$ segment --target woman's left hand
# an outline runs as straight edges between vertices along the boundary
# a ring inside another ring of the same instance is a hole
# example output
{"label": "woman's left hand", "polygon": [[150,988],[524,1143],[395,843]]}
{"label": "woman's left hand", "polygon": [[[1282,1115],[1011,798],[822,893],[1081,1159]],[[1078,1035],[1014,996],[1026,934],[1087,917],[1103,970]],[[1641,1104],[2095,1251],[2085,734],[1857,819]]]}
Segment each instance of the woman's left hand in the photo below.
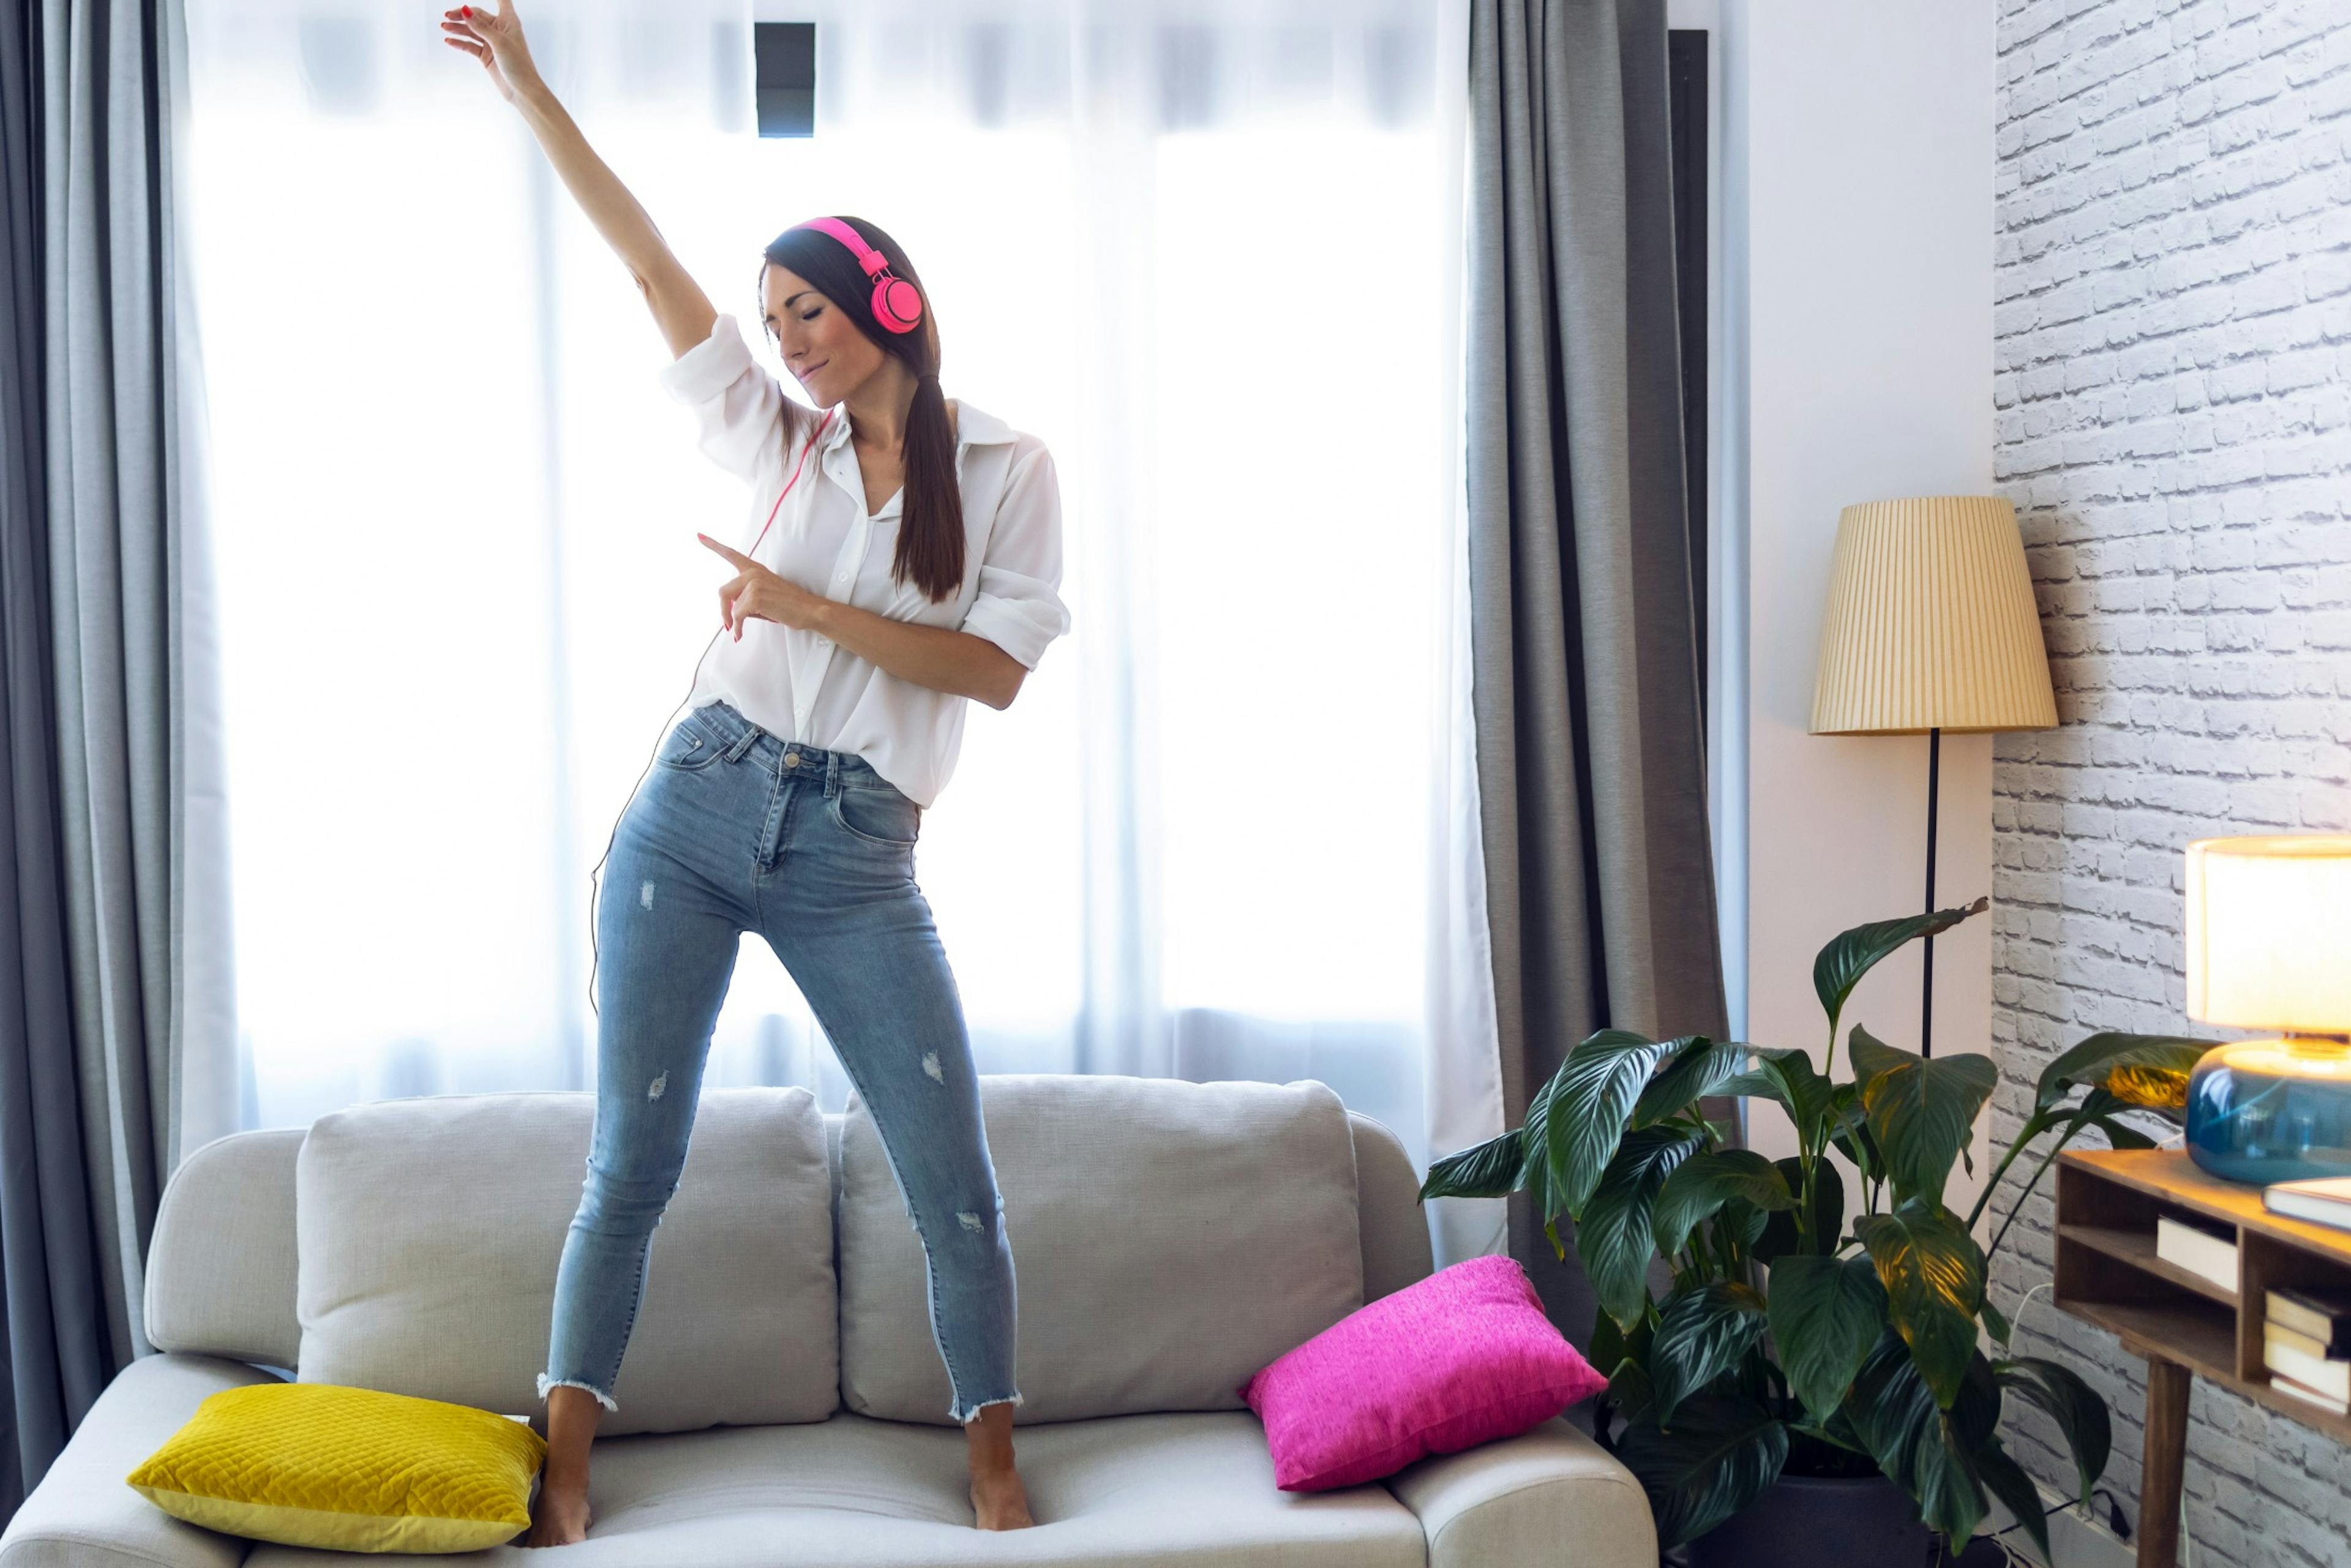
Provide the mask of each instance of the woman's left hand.
{"label": "woman's left hand", "polygon": [[738,568],[738,574],[718,589],[722,622],[739,643],[744,621],[753,617],[768,619],[796,629],[811,630],[813,618],[825,599],[758,564],[750,558],[699,533],[701,542]]}

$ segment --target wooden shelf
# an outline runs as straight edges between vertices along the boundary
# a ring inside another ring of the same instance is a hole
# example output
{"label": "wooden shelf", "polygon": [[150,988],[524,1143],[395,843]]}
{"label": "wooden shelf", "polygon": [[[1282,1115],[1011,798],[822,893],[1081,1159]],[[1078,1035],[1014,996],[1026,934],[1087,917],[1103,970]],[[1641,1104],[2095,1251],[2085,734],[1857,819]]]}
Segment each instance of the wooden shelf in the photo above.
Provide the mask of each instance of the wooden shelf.
{"label": "wooden shelf", "polygon": [[[2351,1421],[2273,1388],[2264,1362],[2263,1322],[2267,1291],[2273,1287],[2316,1288],[2351,1295],[2351,1232],[2274,1215],[2264,1209],[2260,1187],[2214,1178],[2180,1150],[2068,1151],[2058,1161],[2055,1304],[2062,1310],[2117,1334],[2129,1351],[2150,1363],[2143,1506],[2147,1520],[2176,1518],[2185,1433],[2187,1376],[2196,1375],[2344,1442],[2351,1443]],[[2156,1221],[2166,1217],[2217,1222],[2236,1239],[2238,1286],[2234,1291],[2156,1256]],[[2169,1566],[2173,1558],[2168,1531],[2142,1533],[2139,1563]]]}
{"label": "wooden shelf", "polygon": [[2239,1300],[2237,1291],[2158,1256],[2157,1239],[2152,1231],[2076,1224],[2060,1224],[2059,1235],[2137,1267],[2233,1310]]}
{"label": "wooden shelf", "polygon": [[2217,1310],[2202,1312],[2184,1304],[2167,1303],[2149,1305],[2113,1302],[2061,1302],[2066,1311],[2116,1333],[2135,1354],[2167,1358],[2186,1364],[2199,1375],[2228,1382],[2235,1379],[2236,1343],[2234,1315]]}

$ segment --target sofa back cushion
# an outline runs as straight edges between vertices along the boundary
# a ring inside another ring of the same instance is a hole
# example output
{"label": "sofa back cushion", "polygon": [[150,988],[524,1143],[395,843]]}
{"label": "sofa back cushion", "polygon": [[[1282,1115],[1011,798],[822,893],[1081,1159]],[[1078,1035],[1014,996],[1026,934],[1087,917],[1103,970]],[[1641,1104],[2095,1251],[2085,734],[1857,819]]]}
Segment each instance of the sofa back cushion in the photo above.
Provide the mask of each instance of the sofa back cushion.
{"label": "sofa back cushion", "polygon": [[[1353,1141],[1344,1106],[1322,1082],[1192,1082],[1112,1075],[1005,1074],[979,1078],[987,1134],[1016,1264],[1018,1421],[1035,1422],[1156,1411],[1244,1408],[1238,1387],[1260,1368],[1363,1305]],[[841,1396],[848,1409],[883,1418],[950,1426],[951,1386],[930,1325],[925,1254],[868,1109],[853,1097],[842,1124],[840,1166]]]}
{"label": "sofa back cushion", "polygon": [[[366,1103],[319,1117],[302,1144],[296,1168],[300,1381],[370,1387],[519,1415],[542,1410],[535,1379],[547,1367],[557,1266],[582,1191],[596,1105],[592,1093],[555,1092],[425,1097]],[[824,1420],[838,1408],[838,1350],[830,1179],[822,1120],[806,1089],[727,1088],[703,1093],[680,1183],[653,1235],[646,1286],[601,1435]]]}
{"label": "sofa back cushion", "polygon": [[298,1360],[300,1331],[295,1310],[298,1272],[295,1170],[306,1128],[256,1129],[225,1135],[185,1155],[166,1184],[152,1232],[144,1284],[144,1322],[150,1343],[162,1351],[220,1356],[291,1371]]}
{"label": "sofa back cushion", "polygon": [[1427,1277],[1434,1269],[1429,1212],[1418,1195],[1422,1178],[1402,1140],[1384,1124],[1358,1112],[1348,1112],[1355,1159],[1364,1302],[1368,1303]]}

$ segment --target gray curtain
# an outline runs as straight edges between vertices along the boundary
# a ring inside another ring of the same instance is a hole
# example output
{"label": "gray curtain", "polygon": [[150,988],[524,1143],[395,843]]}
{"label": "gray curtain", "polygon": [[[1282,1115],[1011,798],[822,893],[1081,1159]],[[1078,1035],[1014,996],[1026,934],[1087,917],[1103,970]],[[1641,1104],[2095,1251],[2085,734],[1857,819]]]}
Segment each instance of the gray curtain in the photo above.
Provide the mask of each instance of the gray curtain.
{"label": "gray curtain", "polygon": [[[1477,755],[1506,1124],[1520,1125],[1529,1101],[1575,1043],[1600,1027],[1722,1038],[1725,1016],[1705,789],[1699,671],[1683,459],[1664,0],[1472,0],[1466,465]],[[1562,1332],[1585,1343],[1595,1303],[1573,1251],[1559,1263],[1524,1193],[1510,1198],[1510,1239]]]}
{"label": "gray curtain", "polygon": [[0,197],[6,204],[7,240],[0,327],[0,785],[7,793],[0,821],[8,896],[0,900],[0,1294],[5,1294],[9,1440],[0,1444],[0,1511],[11,1516],[110,1376],[101,1285],[84,1169],[69,991],[63,945],[65,924],[47,581],[44,325],[43,34],[38,14],[18,8],[0,26]]}
{"label": "gray curtain", "polygon": [[184,25],[178,0],[43,0],[11,8],[0,42],[0,166],[8,210],[5,378],[0,392],[0,609],[5,619],[5,852],[14,892],[0,945],[0,1288],[5,1288],[12,1441],[0,1448],[0,1500],[12,1513],[117,1370],[151,1348],[142,1331],[143,1261],[162,1185],[175,1163],[182,833],[180,618],[183,450],[184,295],[172,247],[175,122],[184,102]]}

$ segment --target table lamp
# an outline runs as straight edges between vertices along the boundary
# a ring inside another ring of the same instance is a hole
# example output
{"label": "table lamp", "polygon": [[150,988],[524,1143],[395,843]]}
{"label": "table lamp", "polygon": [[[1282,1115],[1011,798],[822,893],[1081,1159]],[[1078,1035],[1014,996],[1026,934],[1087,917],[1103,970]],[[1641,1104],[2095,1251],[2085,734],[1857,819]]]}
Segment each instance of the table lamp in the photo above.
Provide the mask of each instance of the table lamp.
{"label": "table lamp", "polygon": [[[2001,497],[1950,496],[1867,502],[1844,507],[1840,516],[1810,725],[1813,735],[1928,734],[1925,909],[1934,911],[1940,734],[2054,728],[2058,719],[2032,582],[2012,506]],[[1925,938],[1920,1054],[1931,1055],[1932,936]]]}
{"label": "table lamp", "polygon": [[2259,1183],[2351,1175],[2351,835],[2301,834],[2203,840],[2186,850],[2186,1010],[2189,1018],[2210,1024],[2275,1030],[2278,1037],[2226,1044],[2205,1053],[2189,1077],[2185,1144],[2197,1165],[2226,1179]]}

